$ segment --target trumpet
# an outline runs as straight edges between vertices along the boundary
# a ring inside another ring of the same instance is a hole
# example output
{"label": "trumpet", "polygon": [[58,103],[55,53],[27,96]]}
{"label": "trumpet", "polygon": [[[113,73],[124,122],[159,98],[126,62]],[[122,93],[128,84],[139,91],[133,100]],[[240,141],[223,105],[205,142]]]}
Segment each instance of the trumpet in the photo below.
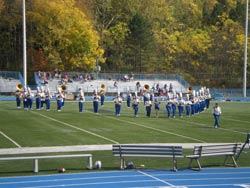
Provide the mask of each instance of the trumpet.
{"label": "trumpet", "polygon": [[23,89],[23,85],[19,83],[18,85],[17,83],[16,89],[20,91]]}

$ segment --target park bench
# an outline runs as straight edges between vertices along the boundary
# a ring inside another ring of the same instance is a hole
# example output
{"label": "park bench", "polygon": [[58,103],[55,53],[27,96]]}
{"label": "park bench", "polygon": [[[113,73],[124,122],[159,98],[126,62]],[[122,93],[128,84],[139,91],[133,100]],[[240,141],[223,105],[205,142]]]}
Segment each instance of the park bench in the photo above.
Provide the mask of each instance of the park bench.
{"label": "park bench", "polygon": [[[14,148],[0,149],[0,162],[3,161],[27,160],[34,160],[34,166],[33,170],[35,173],[39,172],[39,166],[38,161],[42,159],[46,159],[67,158],[80,158],[87,157],[88,161],[87,163],[88,163],[87,167],[88,169],[92,169],[92,154],[81,154],[69,153],[68,155],[68,152],[76,152],[83,151],[85,150],[78,147],[74,149],[73,145],[71,148],[67,147],[44,147],[38,148],[40,147],[28,148]],[[53,155],[52,155],[48,153],[53,153]],[[40,154],[45,153],[42,155]]]}
{"label": "park bench", "polygon": [[182,146],[159,145],[142,144],[114,144],[112,147],[112,151],[114,156],[116,156],[120,157],[120,166],[121,170],[126,168],[125,157],[151,157],[168,158],[172,158],[173,160],[173,170],[177,172],[177,158],[184,158],[182,150]]}
{"label": "park bench", "polygon": [[192,155],[188,155],[185,157],[190,159],[189,168],[192,168],[192,164],[193,160],[196,160],[199,170],[201,170],[201,165],[199,161],[200,158],[206,157],[225,156],[224,162],[224,166],[225,166],[228,159],[229,158],[231,158],[234,166],[236,167],[238,166],[234,157],[239,151],[241,147],[241,144],[239,143],[235,143],[231,144],[226,144],[210,145],[194,146],[193,153]]}

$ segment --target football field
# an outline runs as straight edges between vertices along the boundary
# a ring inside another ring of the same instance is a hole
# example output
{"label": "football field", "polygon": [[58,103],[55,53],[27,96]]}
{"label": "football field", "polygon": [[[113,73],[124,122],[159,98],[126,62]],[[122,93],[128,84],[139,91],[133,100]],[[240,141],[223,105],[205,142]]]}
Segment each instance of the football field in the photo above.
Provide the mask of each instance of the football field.
{"label": "football field", "polygon": [[[91,101],[85,102],[83,113],[78,113],[78,103],[75,101],[67,101],[61,112],[57,112],[56,107],[56,103],[52,102],[50,111],[40,110],[35,110],[35,103],[32,110],[17,109],[14,101],[0,101],[0,148],[37,147],[62,146],[91,145],[100,145],[96,151],[92,151],[95,160],[101,160],[103,164],[103,170],[115,170],[119,168],[119,159],[112,156],[112,151],[102,150],[101,145],[108,145],[119,143],[178,143],[182,144],[217,143],[233,143],[237,142],[244,143],[246,140],[246,136],[250,131],[250,103],[236,102],[219,102],[222,108],[221,123],[221,127],[217,129],[213,128],[214,121],[211,108],[214,104],[213,100],[210,105],[210,108],[199,114],[189,117],[180,118],[177,113],[176,118],[167,119],[165,104],[161,103],[160,116],[156,119],[154,108],[152,108],[151,118],[146,117],[146,111],[142,103],[140,104],[138,117],[134,117],[132,108],[127,108],[124,101],[121,111],[121,116],[115,116],[115,110],[114,103],[106,101],[103,107],[99,106],[99,114],[93,114],[93,105]],[[32,174],[31,169],[32,161],[12,161],[10,162],[1,162],[0,176],[22,174]],[[79,160],[62,159],[45,162],[41,167],[41,173],[52,173],[59,167],[63,166],[73,172],[82,170],[79,166]],[[162,168],[171,167],[171,161],[165,162],[163,158],[158,160],[142,159],[138,159],[132,160],[138,165],[145,164],[146,168]],[[237,162],[241,166],[249,166],[250,155],[248,145]],[[216,158],[205,159],[203,163],[206,166],[214,166],[223,164],[223,158]],[[188,159],[181,159],[179,163],[180,168],[184,168],[188,166]],[[193,149],[186,149],[184,154],[189,154]]]}

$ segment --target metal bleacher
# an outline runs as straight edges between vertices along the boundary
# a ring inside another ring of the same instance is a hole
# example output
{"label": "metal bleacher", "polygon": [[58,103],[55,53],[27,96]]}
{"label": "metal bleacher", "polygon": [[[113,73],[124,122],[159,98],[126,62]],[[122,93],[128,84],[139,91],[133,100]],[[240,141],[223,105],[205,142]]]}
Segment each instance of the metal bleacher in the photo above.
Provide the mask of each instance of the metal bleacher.
{"label": "metal bleacher", "polygon": [[[105,86],[106,93],[117,93],[118,91],[121,93],[128,92],[126,91],[135,92],[136,90],[136,82],[140,82],[141,86],[148,85],[150,86],[150,88],[157,84],[162,88],[165,84],[169,87],[171,83],[173,87],[173,90],[177,92],[181,92],[186,91],[186,88],[180,83],[176,80],[142,80],[126,81],[128,82],[123,81],[107,80],[102,79],[100,80],[92,80],[84,82],[78,81],[68,82],[70,83],[65,84],[67,89],[66,92],[68,93],[72,93],[77,92],[80,87],[83,88],[84,92],[87,93],[93,93],[95,89],[95,91],[100,91],[100,88],[103,83]],[[60,80],[58,79],[52,79],[51,81],[50,79],[46,85],[45,83],[45,87],[48,87],[52,93],[56,91],[57,87],[60,87]],[[118,87],[113,86],[116,81]]]}

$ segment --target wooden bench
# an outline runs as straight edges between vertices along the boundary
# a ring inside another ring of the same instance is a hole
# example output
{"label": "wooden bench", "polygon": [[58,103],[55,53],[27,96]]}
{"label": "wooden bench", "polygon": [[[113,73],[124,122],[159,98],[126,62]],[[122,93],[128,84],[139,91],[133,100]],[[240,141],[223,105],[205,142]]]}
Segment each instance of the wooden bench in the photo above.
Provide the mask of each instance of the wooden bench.
{"label": "wooden bench", "polygon": [[182,146],[178,146],[160,145],[156,145],[138,144],[114,144],[112,148],[113,155],[116,156],[120,157],[120,168],[125,170],[126,166],[125,161],[125,157],[153,157],[168,158],[172,158],[173,160],[173,170],[177,172],[177,158],[184,158],[182,150]]}
{"label": "wooden bench", "polygon": [[236,143],[232,144],[226,144],[212,145],[208,145],[194,146],[193,153],[192,155],[187,155],[186,157],[190,159],[189,168],[192,168],[192,161],[195,160],[196,160],[199,170],[201,170],[201,166],[199,160],[200,158],[207,157],[221,156],[225,156],[224,165],[226,165],[226,163],[229,157],[231,158],[234,166],[236,167],[238,166],[234,157],[240,149],[242,144]]}
{"label": "wooden bench", "polygon": [[[66,147],[46,147],[49,149],[43,149],[45,148],[39,149],[39,147],[37,148],[16,148],[0,149],[0,161],[5,161],[24,160],[34,160],[34,166],[33,170],[35,173],[39,172],[39,167],[38,160],[42,159],[46,159],[65,158],[80,158],[87,157],[88,159],[88,163],[87,167],[88,169],[92,169],[92,154],[66,154],[64,153],[71,152],[80,151],[79,147],[75,150],[71,148],[70,150]],[[32,154],[32,156],[24,156],[24,154]],[[50,155],[46,155],[49,153],[55,153],[57,154]],[[40,153],[47,153],[43,155],[37,155]],[[58,149],[53,149],[53,148],[57,148]]]}

